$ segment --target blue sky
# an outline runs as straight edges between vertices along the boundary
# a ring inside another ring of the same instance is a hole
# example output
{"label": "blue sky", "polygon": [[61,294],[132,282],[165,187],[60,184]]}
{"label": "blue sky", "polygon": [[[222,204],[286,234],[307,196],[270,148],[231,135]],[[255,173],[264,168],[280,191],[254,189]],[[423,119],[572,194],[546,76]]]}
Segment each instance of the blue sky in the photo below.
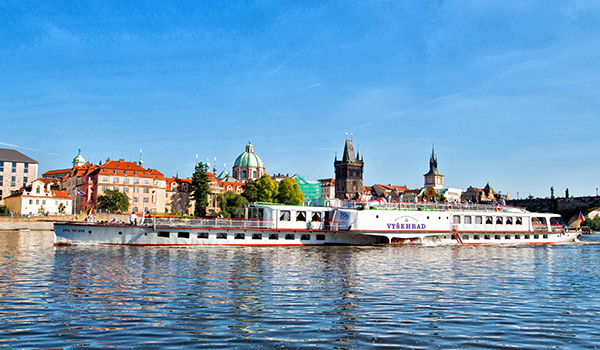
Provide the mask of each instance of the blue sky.
{"label": "blue sky", "polygon": [[142,148],[144,165],[170,175],[190,176],[197,156],[202,161],[216,157],[218,173],[226,162],[228,171],[250,139],[269,173],[299,174],[310,180],[334,177],[333,157],[342,155],[346,132],[365,158],[364,184],[392,184],[422,187],[433,143],[446,187],[484,187],[488,182],[497,190],[519,196],[548,196],[552,185],[557,194],[594,195],[600,184],[599,116],[600,110],[600,1],[258,1],[51,1],[0,1],[0,147],[15,148],[40,162],[40,174],[49,170],[69,167],[80,146],[85,159],[96,163],[110,159],[137,160]]}

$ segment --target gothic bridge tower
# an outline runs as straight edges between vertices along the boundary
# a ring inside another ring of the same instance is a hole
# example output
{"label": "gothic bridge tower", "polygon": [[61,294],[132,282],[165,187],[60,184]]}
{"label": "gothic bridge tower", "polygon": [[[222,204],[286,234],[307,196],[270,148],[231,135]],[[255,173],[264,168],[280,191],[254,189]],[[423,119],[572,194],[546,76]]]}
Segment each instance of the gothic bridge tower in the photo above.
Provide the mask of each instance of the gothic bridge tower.
{"label": "gothic bridge tower", "polygon": [[342,199],[359,199],[360,195],[363,191],[363,171],[364,163],[358,152],[355,156],[352,137],[350,140],[346,139],[344,151],[342,160],[338,160],[337,155],[334,162],[335,172],[335,198]]}

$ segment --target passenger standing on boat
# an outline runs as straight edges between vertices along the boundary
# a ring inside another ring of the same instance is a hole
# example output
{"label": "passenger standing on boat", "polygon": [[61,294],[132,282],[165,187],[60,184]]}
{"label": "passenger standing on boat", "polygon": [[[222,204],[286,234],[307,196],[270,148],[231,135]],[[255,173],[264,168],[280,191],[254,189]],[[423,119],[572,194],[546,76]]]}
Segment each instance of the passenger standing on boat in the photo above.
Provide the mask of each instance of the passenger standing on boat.
{"label": "passenger standing on boat", "polygon": [[135,212],[132,212],[129,219],[130,225],[137,225],[137,214],[136,216]]}

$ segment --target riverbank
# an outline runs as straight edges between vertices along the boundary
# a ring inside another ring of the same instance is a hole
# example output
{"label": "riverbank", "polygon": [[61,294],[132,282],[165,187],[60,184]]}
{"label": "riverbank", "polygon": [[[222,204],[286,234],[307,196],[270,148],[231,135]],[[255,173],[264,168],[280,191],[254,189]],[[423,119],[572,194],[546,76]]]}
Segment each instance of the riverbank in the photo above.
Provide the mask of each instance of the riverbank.
{"label": "riverbank", "polygon": [[[77,221],[82,221],[88,216],[84,215],[81,215],[81,219],[77,220],[71,215],[58,215],[54,216],[46,216],[24,217],[0,217],[0,230],[5,231],[21,231],[25,230],[36,231],[51,231],[54,229],[53,224],[56,221],[68,222]],[[128,214],[109,214],[104,213],[96,215],[96,221],[110,221],[114,218],[118,222],[128,222],[129,216]]]}

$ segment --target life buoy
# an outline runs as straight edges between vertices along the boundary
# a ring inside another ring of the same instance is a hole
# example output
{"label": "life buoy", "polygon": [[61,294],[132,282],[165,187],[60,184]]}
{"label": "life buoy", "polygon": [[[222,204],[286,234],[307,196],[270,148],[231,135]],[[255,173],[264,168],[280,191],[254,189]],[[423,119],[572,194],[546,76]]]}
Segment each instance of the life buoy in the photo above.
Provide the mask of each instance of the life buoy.
{"label": "life buoy", "polygon": [[326,207],[330,207],[331,205],[330,201],[326,201],[325,205]]}
{"label": "life buoy", "polygon": [[452,208],[452,206],[451,205],[447,205],[447,210],[451,210]]}
{"label": "life buoy", "polygon": [[496,207],[496,211],[498,212],[502,210],[501,209],[500,207]]}
{"label": "life buoy", "polygon": [[399,204],[399,208],[405,209],[403,208],[405,208],[405,204],[404,203],[400,203],[402,204]]}

